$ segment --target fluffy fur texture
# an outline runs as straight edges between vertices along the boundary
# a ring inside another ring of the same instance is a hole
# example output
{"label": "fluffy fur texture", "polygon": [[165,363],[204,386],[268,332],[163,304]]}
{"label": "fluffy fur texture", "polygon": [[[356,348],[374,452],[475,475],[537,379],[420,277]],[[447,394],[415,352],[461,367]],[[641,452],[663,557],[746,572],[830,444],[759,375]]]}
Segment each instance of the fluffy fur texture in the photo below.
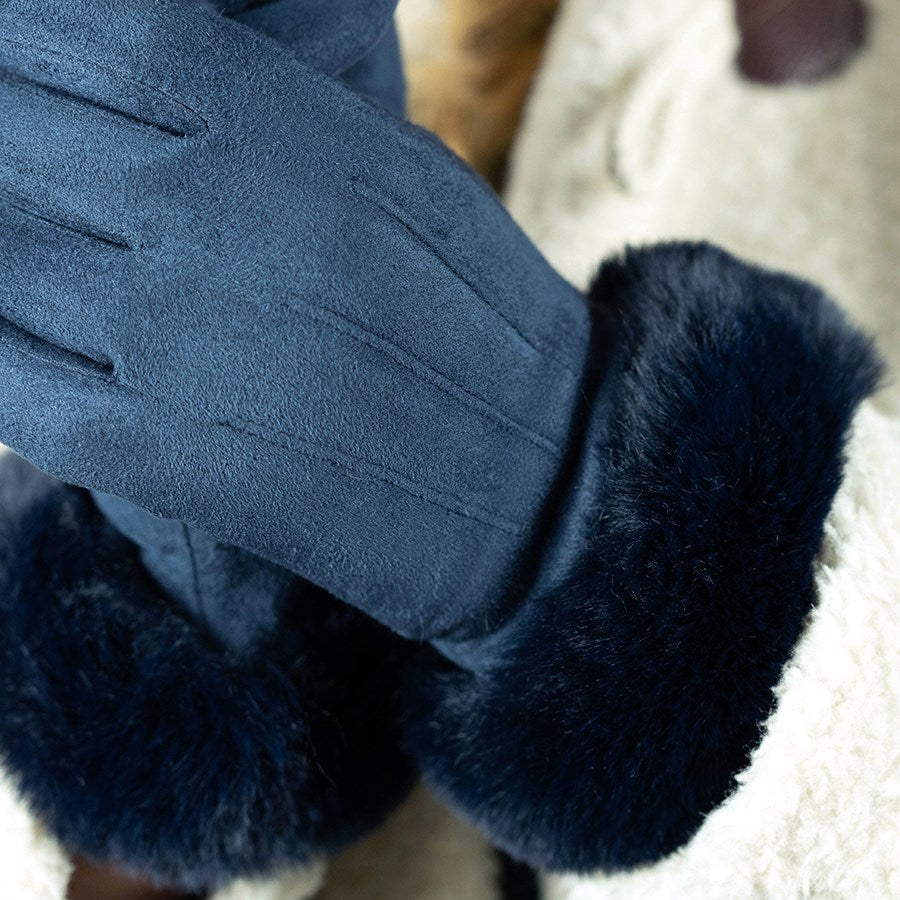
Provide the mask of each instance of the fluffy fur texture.
{"label": "fluffy fur texture", "polygon": [[302,582],[283,610],[279,632],[242,659],[228,654],[164,596],[143,570],[134,548],[105,522],[84,492],[60,485],[9,454],[0,462],[0,741],[5,759],[32,805],[62,842],[93,858],[118,863],[133,872],[189,888],[207,888],[237,877],[277,871],[344,844],[380,820],[408,787],[412,773],[393,730],[397,643],[380,627]]}
{"label": "fluffy fur texture", "polygon": [[761,736],[761,727],[773,706],[773,690],[814,603],[813,564],[822,542],[823,524],[841,480],[845,434],[857,405],[876,385],[879,369],[868,343],[813,286],[748,266],[706,245],[673,245],[628,255],[603,267],[589,294],[598,314],[611,316],[621,337],[612,366],[618,373],[607,430],[589,436],[585,467],[598,472],[593,502],[583,524],[585,552],[565,586],[534,605],[508,628],[495,665],[480,677],[452,669],[414,683],[408,741],[428,776],[448,799],[471,815],[497,843],[519,857],[567,870],[629,867],[658,859],[687,841],[710,811],[724,800]]}
{"label": "fluffy fur texture", "polygon": [[871,0],[870,43],[839,77],[800,87],[765,89],[746,83],[735,65],[740,43],[731,0],[565,0],[519,139],[509,198],[514,214],[567,276],[585,285],[597,258],[629,244],[688,236],[713,240],[748,258],[816,280],[872,333],[889,366],[886,387],[858,412],[844,482],[826,524],[825,540],[816,569],[817,605],[775,692],[778,699],[763,740],[728,801],[708,817],[690,844],[659,864],[622,874],[546,878],[551,900],[759,900],[763,898],[859,898],[900,896],[900,537],[900,295],[896,260],[900,254],[900,118],[896,116],[897,60],[900,50],[900,5],[893,0]]}
{"label": "fluffy fur texture", "polygon": [[710,815],[689,845],[658,864],[627,873],[587,878],[547,877],[545,887],[546,900],[762,900],[766,898],[883,898],[900,896],[900,866],[897,859],[900,812],[900,572],[896,535],[900,534],[900,492],[895,474],[900,451],[900,425],[865,403],[855,419],[845,479],[827,521],[824,542],[816,568],[817,605],[775,692],[779,703],[765,726],[765,737],[739,778],[736,792]]}

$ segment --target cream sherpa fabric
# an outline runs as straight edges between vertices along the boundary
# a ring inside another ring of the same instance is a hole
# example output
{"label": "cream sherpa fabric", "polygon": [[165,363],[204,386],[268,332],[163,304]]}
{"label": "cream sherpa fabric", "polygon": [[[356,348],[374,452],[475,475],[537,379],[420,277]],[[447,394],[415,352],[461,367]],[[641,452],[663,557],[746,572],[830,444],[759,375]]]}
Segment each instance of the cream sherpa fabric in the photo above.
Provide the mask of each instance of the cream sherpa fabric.
{"label": "cream sherpa fabric", "polygon": [[[730,0],[568,0],[563,8],[518,141],[507,198],[513,213],[556,265],[579,284],[585,284],[600,258],[626,245],[673,237],[712,239],[740,255],[811,278],[828,289],[877,338],[894,372],[900,372],[900,280],[895,272],[900,251],[900,8],[898,0],[869,0],[874,12],[870,46],[843,75],[819,84],[772,88],[750,84],[739,77],[733,64],[738,41]],[[900,389],[882,394],[880,405],[900,412]]]}
{"label": "cream sherpa fabric", "polygon": [[71,865],[63,852],[31,815],[19,798],[14,786],[0,770],[0,897],[20,900],[63,900],[71,872]]}
{"label": "cream sherpa fabric", "polygon": [[626,245],[671,238],[708,238],[752,260],[811,278],[826,288],[874,335],[890,367],[890,385],[857,415],[845,482],[830,516],[818,574],[819,604],[777,690],[779,701],[762,742],[733,796],[709,817],[691,844],[659,865],[616,877],[546,878],[547,900],[599,900],[603,898],[900,898],[900,419],[900,1],[875,2],[871,46],[844,74],[821,84],[773,88],[744,83],[733,66],[738,42],[730,0],[567,0],[520,134],[508,198],[513,212],[558,267],[584,285],[600,259]]}

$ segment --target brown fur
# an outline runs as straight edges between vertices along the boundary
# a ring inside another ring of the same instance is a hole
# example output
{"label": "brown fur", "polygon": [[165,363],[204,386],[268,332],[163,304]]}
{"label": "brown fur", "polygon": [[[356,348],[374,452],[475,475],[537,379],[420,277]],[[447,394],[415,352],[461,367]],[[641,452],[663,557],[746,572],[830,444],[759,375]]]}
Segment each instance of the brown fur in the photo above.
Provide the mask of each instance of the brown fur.
{"label": "brown fur", "polygon": [[[425,41],[419,36],[418,46],[409,46],[410,106],[412,119],[432,129],[498,188],[502,185],[508,154],[559,0],[443,0],[437,5],[431,2],[432,25]],[[424,0],[405,0],[410,8]],[[401,2],[401,26],[405,7]]]}

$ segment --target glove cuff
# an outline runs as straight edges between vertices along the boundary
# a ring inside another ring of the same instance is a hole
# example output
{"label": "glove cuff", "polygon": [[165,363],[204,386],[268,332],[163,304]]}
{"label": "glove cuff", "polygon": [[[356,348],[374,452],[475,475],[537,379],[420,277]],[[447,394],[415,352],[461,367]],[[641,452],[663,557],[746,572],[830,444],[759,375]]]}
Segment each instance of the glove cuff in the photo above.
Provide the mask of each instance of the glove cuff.
{"label": "glove cuff", "polygon": [[548,570],[555,573],[483,651],[475,674],[434,659],[409,688],[408,742],[427,775],[445,797],[481,825],[499,846],[537,866],[563,870],[616,869],[654,861],[681,846],[734,787],[734,776],[745,767],[774,703],[773,690],[815,603],[814,564],[823,539],[824,524],[842,479],[844,443],[858,404],[875,388],[881,370],[869,344],[816,289],[800,281],[749,267],[706,245],[673,245],[629,254],[604,266],[588,294],[595,313],[611,316],[620,339],[594,396],[582,457],[563,521],[573,523]]}
{"label": "glove cuff", "polygon": [[0,753],[31,807],[69,850],[192,891],[292,867],[348,842],[379,821],[404,794],[412,779],[410,764],[397,746],[394,701],[399,642],[377,625],[300,581],[283,608],[278,634],[259,641],[251,655],[232,653],[167,597],[143,569],[137,549],[104,519],[86,492],[64,486],[8,453],[0,463]]}

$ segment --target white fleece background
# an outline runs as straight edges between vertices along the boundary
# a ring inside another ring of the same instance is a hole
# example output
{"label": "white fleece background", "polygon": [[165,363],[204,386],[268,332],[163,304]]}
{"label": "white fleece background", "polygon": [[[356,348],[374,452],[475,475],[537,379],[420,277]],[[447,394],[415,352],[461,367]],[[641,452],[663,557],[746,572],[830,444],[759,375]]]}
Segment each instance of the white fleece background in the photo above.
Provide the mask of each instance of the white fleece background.
{"label": "white fleece background", "polygon": [[876,0],[873,39],[866,53],[842,76],[814,87],[764,88],[740,81],[732,64],[738,43],[729,0],[565,0],[516,148],[508,197],[513,213],[556,265],[577,284],[586,284],[600,259],[627,244],[674,238],[708,238],[750,259],[811,278],[821,284],[873,334],[890,365],[890,386],[858,414],[844,486],[830,515],[818,573],[819,604],[778,688],[779,705],[737,792],[709,817],[691,844],[658,866],[614,877],[547,877],[548,900],[599,900],[603,898],[900,898],[900,396],[900,1]]}

